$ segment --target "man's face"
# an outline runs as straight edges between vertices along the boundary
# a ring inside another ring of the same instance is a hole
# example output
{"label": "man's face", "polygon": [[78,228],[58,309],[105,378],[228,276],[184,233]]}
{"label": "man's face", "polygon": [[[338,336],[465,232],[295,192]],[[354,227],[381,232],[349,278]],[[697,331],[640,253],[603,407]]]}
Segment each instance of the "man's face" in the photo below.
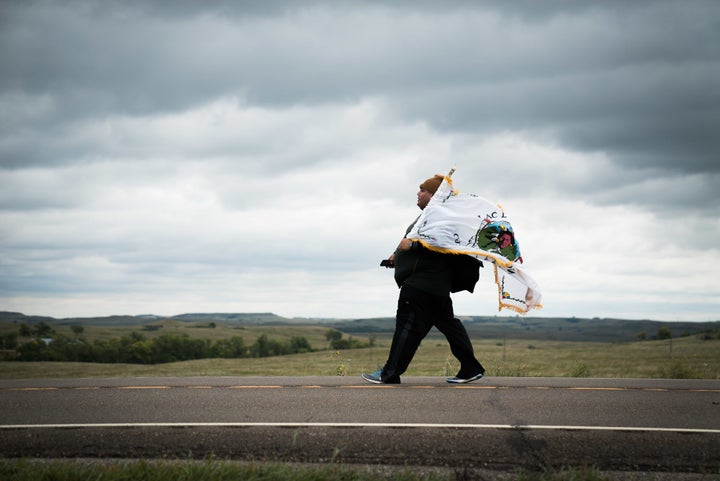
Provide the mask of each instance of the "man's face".
{"label": "man's face", "polygon": [[421,187],[417,194],[417,205],[421,210],[425,208],[434,194],[422,188]]}
{"label": "man's face", "polygon": [[506,233],[504,233],[499,236],[499,241],[498,241],[500,248],[504,248],[508,247],[511,243],[512,239],[510,235]]}

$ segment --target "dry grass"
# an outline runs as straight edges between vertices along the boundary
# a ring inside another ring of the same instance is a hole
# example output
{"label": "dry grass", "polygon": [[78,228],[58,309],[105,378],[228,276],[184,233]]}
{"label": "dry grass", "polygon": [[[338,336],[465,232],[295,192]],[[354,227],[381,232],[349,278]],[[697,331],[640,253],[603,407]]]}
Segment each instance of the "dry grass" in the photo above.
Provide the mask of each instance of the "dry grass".
{"label": "dry grass", "polygon": [[[498,340],[474,340],[476,354],[486,368],[488,376],[514,376],[519,377],[542,376],[553,377],[678,378],[720,379],[720,340],[702,340],[698,335],[671,340],[624,343],[605,343],[508,340],[505,346]],[[212,359],[152,365],[69,363],[42,363],[0,362],[0,378],[10,379],[50,377],[210,376],[271,376],[286,375],[307,376],[314,375],[329,376],[342,375],[355,376],[383,364],[389,349],[389,339],[378,339],[378,345],[372,348],[341,351],[326,351],[266,358],[232,359]],[[445,340],[432,337],[424,340],[406,375],[442,376],[455,374],[459,365],[451,354]],[[287,336],[289,327],[261,329],[271,337],[279,328]],[[308,335],[304,330],[308,327],[300,327],[290,335]],[[325,328],[320,328],[323,342],[314,346],[327,345],[324,339]]]}
{"label": "dry grass", "polygon": [[[313,347],[321,348],[327,346],[325,334],[330,327],[318,325],[297,325],[269,326],[265,325],[251,326],[232,326],[216,322],[216,328],[208,328],[209,323],[193,323],[171,320],[163,320],[152,325],[161,327],[155,330],[146,330],[141,325],[129,326],[83,326],[83,331],[78,337],[74,334],[70,325],[51,325],[56,334],[72,338],[79,337],[86,341],[91,343],[97,340],[105,340],[127,336],[133,332],[140,333],[148,339],[156,338],[162,335],[187,335],[191,338],[200,338],[214,341],[238,336],[243,338],[246,344],[252,344],[259,337],[264,334],[271,338],[283,341],[295,336],[306,337]],[[2,322],[0,326],[0,335],[18,331],[18,325]],[[20,341],[27,341],[27,338],[21,338]]]}

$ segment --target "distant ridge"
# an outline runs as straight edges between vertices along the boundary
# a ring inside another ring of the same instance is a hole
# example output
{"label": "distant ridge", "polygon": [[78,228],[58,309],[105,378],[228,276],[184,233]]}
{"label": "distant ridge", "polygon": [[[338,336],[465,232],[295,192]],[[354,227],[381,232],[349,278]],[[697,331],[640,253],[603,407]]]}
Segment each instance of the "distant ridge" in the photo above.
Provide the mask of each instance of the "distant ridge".
{"label": "distant ridge", "polygon": [[55,318],[47,316],[27,316],[21,313],[15,312],[0,311],[0,322],[21,323],[32,324],[42,322],[49,324],[62,325],[121,326],[151,324],[161,320],[174,320],[184,322],[219,322],[227,324],[296,324],[300,323],[307,324],[315,321],[306,319],[300,321],[286,318],[270,313],[189,313],[172,316],[164,316],[152,314],[144,314],[135,316],[127,315],[118,315],[99,317],[87,317]]}
{"label": "distant ridge", "polygon": [[[471,337],[490,339],[527,339],[569,341],[612,342],[628,342],[643,339],[651,340],[657,338],[660,328],[668,329],[673,338],[706,332],[720,332],[720,321],[708,322],[633,320],[598,318],[566,318],[474,316],[459,316],[464,323]],[[320,325],[327,326],[357,337],[377,335],[392,335],[396,321],[392,317],[348,319],[308,318],[286,318],[269,312],[259,313],[189,313],[172,316],[146,314],[135,316],[114,316],[83,318],[66,318],[60,319],[44,316],[29,316],[16,312],[0,311],[0,323],[31,324],[42,322],[52,325],[119,326],[141,326],[169,320],[181,322],[206,324],[210,322],[229,325],[270,325],[274,326],[291,325]],[[429,337],[442,337],[434,328]]]}
{"label": "distant ridge", "polygon": [[206,322],[210,321],[215,322],[221,322],[229,324],[264,324],[281,322],[289,322],[290,320],[276,315],[272,313],[189,313],[168,317],[170,319],[188,322],[196,322],[201,321]]}
{"label": "distant ridge", "polygon": [[[463,322],[470,336],[474,338],[499,339],[527,339],[569,341],[610,342],[627,342],[642,339],[656,339],[660,327],[668,329],[674,338],[710,331],[720,331],[720,321],[710,322],[691,322],[685,321],[671,322],[648,320],[631,320],[600,318],[551,318],[518,316],[508,317],[486,316],[458,316]],[[394,318],[370,318],[332,322],[327,325],[352,335],[363,336],[391,332],[394,328]],[[434,329],[429,336],[443,337]]]}

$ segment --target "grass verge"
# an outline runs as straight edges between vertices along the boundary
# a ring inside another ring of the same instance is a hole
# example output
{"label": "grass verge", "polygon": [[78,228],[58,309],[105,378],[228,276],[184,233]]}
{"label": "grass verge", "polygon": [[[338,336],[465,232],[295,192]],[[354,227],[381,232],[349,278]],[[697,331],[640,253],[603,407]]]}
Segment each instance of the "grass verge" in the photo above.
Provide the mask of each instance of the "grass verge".
{"label": "grass verge", "polygon": [[[671,340],[621,343],[521,340],[473,340],[476,354],[485,367],[488,376],[533,377],[655,378],[720,379],[720,339],[705,340],[697,335]],[[366,371],[371,371],[384,364],[389,348],[389,340],[381,339],[375,347],[340,351],[325,351],[265,358],[209,359],[151,365],[44,362],[0,362],[0,379],[96,377],[231,376],[332,376],[338,375],[357,376]],[[459,367],[444,338],[428,338],[423,342],[406,374],[410,376],[439,376],[454,375]]]}
{"label": "grass verge", "polygon": [[466,470],[462,468],[415,468],[392,466],[351,466],[331,463],[326,465],[307,465],[237,462],[211,459],[201,461],[179,460],[45,460],[16,459],[12,460],[0,460],[0,479],[8,481],[65,481],[88,480],[118,481],[137,480],[170,481],[195,481],[199,480],[224,481],[382,481],[390,480],[405,481],[440,481],[481,479],[488,481],[594,481],[639,480],[645,481],[679,479],[665,476],[673,473],[605,473],[591,467],[571,468],[542,472],[512,471]]}

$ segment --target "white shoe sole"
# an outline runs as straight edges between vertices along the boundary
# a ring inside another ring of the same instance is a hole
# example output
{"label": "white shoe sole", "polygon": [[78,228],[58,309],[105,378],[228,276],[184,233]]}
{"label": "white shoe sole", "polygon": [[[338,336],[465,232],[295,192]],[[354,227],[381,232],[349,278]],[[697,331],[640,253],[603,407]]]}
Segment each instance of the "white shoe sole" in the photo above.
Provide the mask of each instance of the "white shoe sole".
{"label": "white shoe sole", "polygon": [[371,383],[378,384],[382,384],[382,381],[375,378],[372,378],[363,373],[361,376],[363,380],[364,380]]}
{"label": "white shoe sole", "polygon": [[455,377],[446,379],[447,382],[453,384],[462,384],[472,382],[480,379],[484,377],[484,374],[479,374],[467,379],[466,379]]}

